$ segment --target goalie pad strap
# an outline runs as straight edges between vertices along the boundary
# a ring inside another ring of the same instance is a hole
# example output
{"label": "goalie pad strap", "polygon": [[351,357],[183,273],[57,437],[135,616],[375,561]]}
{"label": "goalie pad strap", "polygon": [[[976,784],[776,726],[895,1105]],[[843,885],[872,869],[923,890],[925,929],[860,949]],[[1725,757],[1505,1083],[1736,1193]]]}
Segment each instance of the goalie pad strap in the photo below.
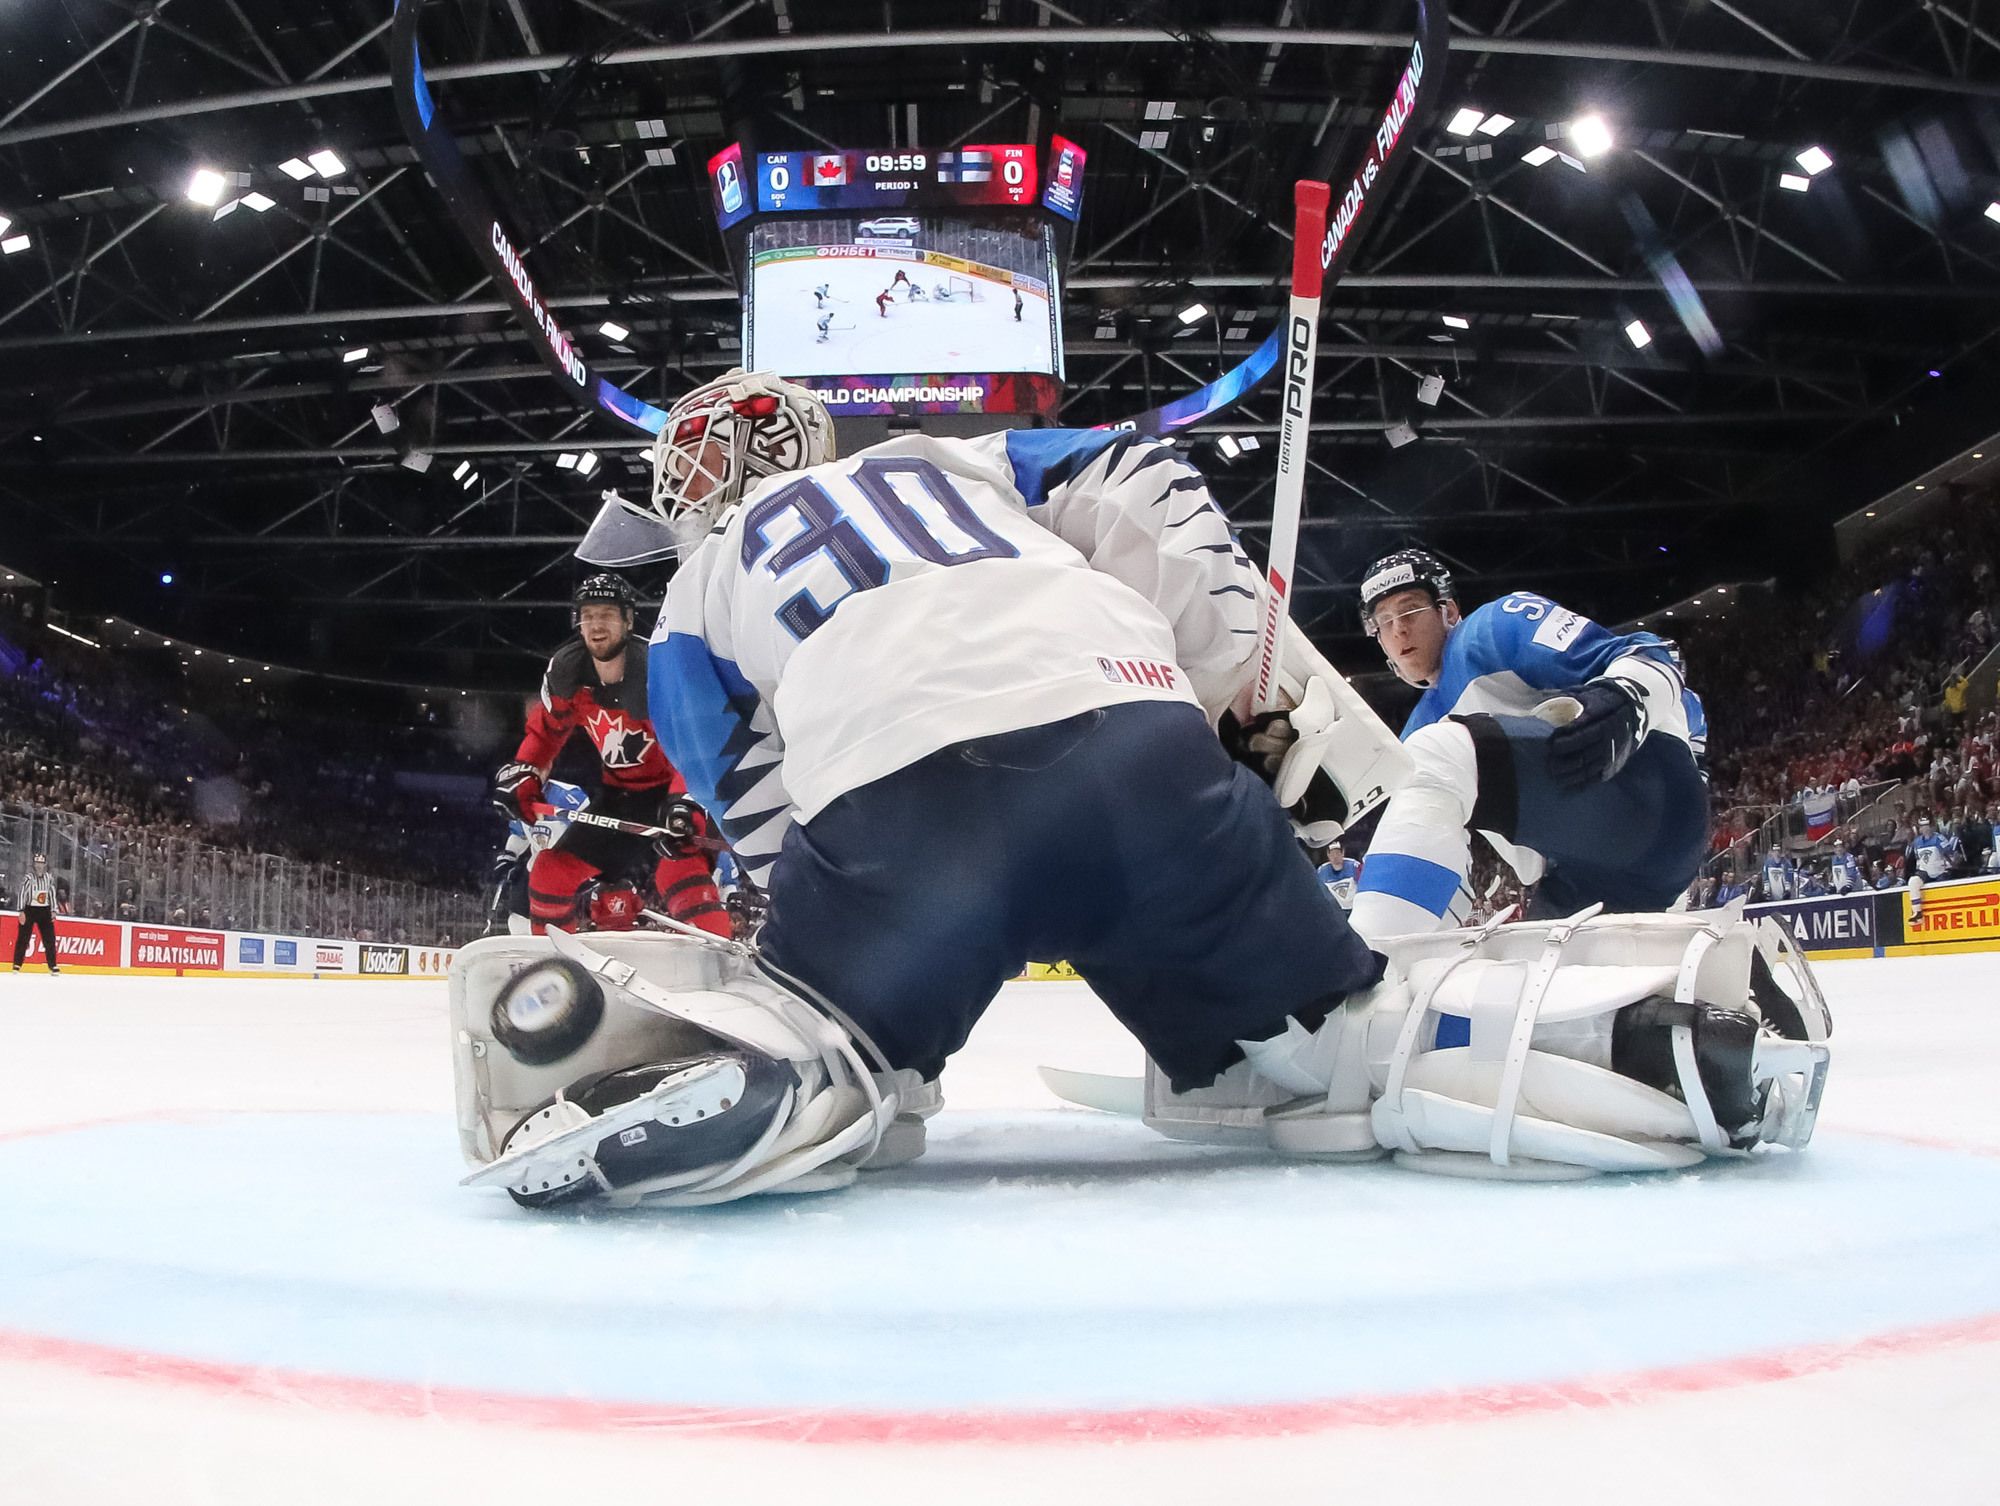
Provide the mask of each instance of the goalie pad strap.
{"label": "goalie pad strap", "polygon": [[1531,1040],[1542,1002],[1560,964],[1562,951],[1578,928],[1602,910],[1601,903],[1590,907],[1549,930],[1543,953],[1523,990],[1518,1005],[1491,1130],[1489,1154],[1494,1165],[1504,1167],[1509,1164],[1511,1134]]}

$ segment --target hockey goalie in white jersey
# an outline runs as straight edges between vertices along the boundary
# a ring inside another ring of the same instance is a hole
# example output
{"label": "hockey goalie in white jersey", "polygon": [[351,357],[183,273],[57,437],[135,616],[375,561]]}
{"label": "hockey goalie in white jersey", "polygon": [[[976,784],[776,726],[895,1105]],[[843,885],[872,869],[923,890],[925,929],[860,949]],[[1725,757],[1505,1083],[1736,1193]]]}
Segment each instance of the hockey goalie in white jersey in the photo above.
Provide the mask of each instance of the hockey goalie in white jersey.
{"label": "hockey goalie in white jersey", "polygon": [[[1522,927],[1437,958],[1418,947],[1406,968],[1359,940],[1317,878],[1272,790],[1289,729],[1246,719],[1261,585],[1198,474],[1170,444],[1120,431],[1017,430],[966,440],[909,435],[838,460],[827,414],[808,391],[765,373],[734,372],[678,401],[660,435],[651,509],[609,504],[579,554],[605,565],[682,552],[651,646],[652,719],[673,760],[771,903],[755,948],[682,937],[496,939],[465,950],[454,973],[462,1138],[476,1175],[533,1204],[587,1196],[684,1204],[835,1186],[920,1153],[941,1070],[1005,981],[1031,960],[1067,959],[1148,1050],[1152,1122],[1170,1134],[1249,1133],[1307,1155],[1464,1150],[1457,1110],[1506,1126],[1502,1154],[1564,1168],[1687,1164],[1708,1149],[1807,1134],[1825,1060],[1768,1047],[1750,994],[1777,970],[1799,978],[1791,994],[1818,1008],[1804,965],[1743,925],[1634,933],[1628,922],[1555,937]],[[1482,1044],[1501,1004],[1526,1019],[1511,1089],[1436,1047],[1437,1017],[1459,1011]],[[1588,1037],[1603,1065],[1561,1054],[1559,1038]],[[1677,1067],[1676,1027],[1699,1052]]]}

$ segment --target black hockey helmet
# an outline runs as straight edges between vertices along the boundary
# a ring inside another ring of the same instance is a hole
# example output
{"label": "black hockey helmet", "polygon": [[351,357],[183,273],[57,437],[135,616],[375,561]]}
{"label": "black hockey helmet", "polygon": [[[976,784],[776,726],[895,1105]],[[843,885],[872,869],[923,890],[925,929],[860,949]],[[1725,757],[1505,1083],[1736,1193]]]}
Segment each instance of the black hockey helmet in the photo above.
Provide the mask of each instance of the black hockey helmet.
{"label": "black hockey helmet", "polygon": [[1373,617],[1374,607],[1383,599],[1400,591],[1414,588],[1426,590],[1437,604],[1454,597],[1454,582],[1449,568],[1433,555],[1421,549],[1405,549],[1387,555],[1373,563],[1364,574],[1360,590],[1360,606],[1363,629],[1371,637],[1378,636]]}
{"label": "black hockey helmet", "polygon": [[572,590],[573,620],[580,620],[580,611],[584,605],[594,603],[610,603],[619,606],[628,617],[635,613],[638,602],[637,592],[622,577],[606,572],[588,576]]}

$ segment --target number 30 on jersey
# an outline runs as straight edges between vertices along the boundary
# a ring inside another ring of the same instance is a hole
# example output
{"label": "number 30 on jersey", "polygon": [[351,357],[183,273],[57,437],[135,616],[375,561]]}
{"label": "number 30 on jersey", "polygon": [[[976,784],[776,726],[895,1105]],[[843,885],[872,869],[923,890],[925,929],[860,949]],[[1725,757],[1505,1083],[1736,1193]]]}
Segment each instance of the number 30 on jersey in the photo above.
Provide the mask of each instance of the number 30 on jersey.
{"label": "number 30 on jersey", "polygon": [[[850,471],[819,477],[803,476],[751,502],[742,528],[741,565],[746,572],[760,569],[779,579],[822,557],[832,563],[848,588],[824,603],[803,587],[783,602],[776,615],[794,639],[803,640],[825,623],[846,596],[886,584],[894,560],[952,566],[983,559],[1019,557],[1019,551],[980,519],[973,506],[935,464],[916,455],[864,458]],[[957,539],[940,538],[937,524],[945,524]],[[843,508],[835,490],[850,497],[851,510]]]}

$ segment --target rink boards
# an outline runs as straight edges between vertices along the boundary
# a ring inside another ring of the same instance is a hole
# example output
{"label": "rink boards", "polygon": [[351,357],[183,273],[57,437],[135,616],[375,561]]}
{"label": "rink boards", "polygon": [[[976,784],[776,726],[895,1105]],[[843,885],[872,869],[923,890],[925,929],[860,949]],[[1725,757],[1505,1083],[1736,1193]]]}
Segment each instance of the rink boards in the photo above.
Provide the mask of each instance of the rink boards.
{"label": "rink boards", "polygon": [[[68,971],[109,975],[340,978],[443,978],[448,972],[456,949],[262,932],[249,932],[57,916],[55,922],[59,966]],[[20,919],[18,912],[0,912],[0,957],[11,965]],[[39,933],[33,933],[23,966],[29,969],[45,968],[46,956]]]}
{"label": "rink boards", "polygon": [[1925,886],[1921,915],[1914,916],[1911,892],[1905,887],[1751,905],[1747,914],[1778,918],[1813,958],[1820,960],[1935,955],[2000,949],[2000,873],[1966,879],[1939,881]]}

